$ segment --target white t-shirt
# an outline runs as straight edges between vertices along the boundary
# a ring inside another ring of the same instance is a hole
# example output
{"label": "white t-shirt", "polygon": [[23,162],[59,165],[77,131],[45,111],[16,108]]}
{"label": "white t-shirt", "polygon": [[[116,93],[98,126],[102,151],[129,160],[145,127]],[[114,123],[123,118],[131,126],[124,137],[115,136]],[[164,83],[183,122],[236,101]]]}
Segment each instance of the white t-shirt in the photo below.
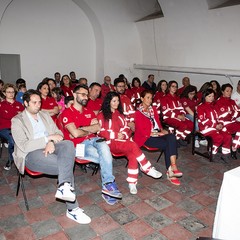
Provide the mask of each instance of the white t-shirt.
{"label": "white t-shirt", "polygon": [[[236,90],[236,92],[232,94],[231,99],[233,99],[240,108],[240,92],[239,94]],[[239,121],[240,123],[240,117],[236,119]]]}

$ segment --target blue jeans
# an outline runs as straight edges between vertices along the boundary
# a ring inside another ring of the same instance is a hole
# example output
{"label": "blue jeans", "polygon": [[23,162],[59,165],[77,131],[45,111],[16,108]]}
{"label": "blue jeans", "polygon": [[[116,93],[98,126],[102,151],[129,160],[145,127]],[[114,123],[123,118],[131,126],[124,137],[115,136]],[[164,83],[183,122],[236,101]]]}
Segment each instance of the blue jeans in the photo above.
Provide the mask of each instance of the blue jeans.
{"label": "blue jeans", "polygon": [[98,137],[93,137],[95,138],[88,139],[82,142],[85,146],[85,156],[83,159],[89,160],[91,161],[99,164],[101,169],[101,173],[102,185],[107,184],[105,183],[113,182],[115,178],[114,179],[112,168],[112,155],[109,147],[105,141],[101,142],[96,141],[100,138]]}
{"label": "blue jeans", "polygon": [[[33,171],[40,172],[50,175],[58,175],[58,183],[60,184],[66,182],[70,182],[74,188],[74,180],[73,171],[75,160],[75,151],[73,143],[70,141],[65,140],[55,144],[55,150],[53,154],[48,154],[46,158],[43,152],[44,149],[39,149],[31,152],[26,156],[25,163],[26,167]],[[73,209],[79,206],[77,200],[74,202],[66,202],[67,209]]]}
{"label": "blue jeans", "polygon": [[7,128],[5,129],[1,129],[0,132],[0,137],[6,139],[8,143],[8,159],[9,161],[13,161],[14,144],[14,141],[12,136],[11,129]]}
{"label": "blue jeans", "polygon": [[[192,115],[188,114],[186,114],[186,118],[187,118],[191,121],[193,122],[194,121],[194,117]],[[198,131],[199,130],[198,123],[197,119],[196,118],[195,127],[195,131]],[[196,136],[195,139],[196,141],[198,138],[198,136]]]}

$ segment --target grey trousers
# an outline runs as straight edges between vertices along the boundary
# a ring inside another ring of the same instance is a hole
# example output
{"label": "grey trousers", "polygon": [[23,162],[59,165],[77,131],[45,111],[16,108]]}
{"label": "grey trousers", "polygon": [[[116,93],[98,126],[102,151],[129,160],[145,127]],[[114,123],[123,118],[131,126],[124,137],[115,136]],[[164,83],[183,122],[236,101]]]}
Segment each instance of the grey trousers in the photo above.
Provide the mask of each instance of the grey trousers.
{"label": "grey trousers", "polygon": [[[33,171],[40,172],[50,175],[58,175],[58,183],[60,184],[66,182],[70,182],[74,188],[74,178],[73,171],[75,160],[75,150],[74,146],[72,142],[67,140],[65,140],[55,144],[55,152],[52,154],[48,154],[46,158],[43,152],[44,149],[40,149],[30,152],[26,157],[25,163],[26,167]],[[66,202],[67,208],[70,210],[78,207],[78,203],[76,199],[76,201],[72,203],[70,202]]]}

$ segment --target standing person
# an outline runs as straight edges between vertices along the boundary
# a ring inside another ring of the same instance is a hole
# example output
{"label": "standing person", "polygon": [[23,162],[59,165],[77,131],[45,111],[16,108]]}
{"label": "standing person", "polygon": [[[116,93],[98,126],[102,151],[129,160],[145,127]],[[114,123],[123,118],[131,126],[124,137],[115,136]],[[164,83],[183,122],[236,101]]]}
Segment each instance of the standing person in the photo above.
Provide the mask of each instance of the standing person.
{"label": "standing person", "polygon": [[49,113],[49,114],[55,122],[56,121],[59,110],[58,105],[56,101],[53,97],[49,96],[50,94],[50,92],[49,87],[47,83],[42,82],[40,83],[39,83],[37,87],[37,91],[39,91],[41,95],[42,100],[41,103],[41,110]]}
{"label": "standing person", "polygon": [[129,162],[128,165],[128,174],[127,181],[129,184],[130,194],[137,194],[137,188],[136,188],[138,176],[138,164],[139,162],[142,171],[148,175],[154,178],[159,178],[163,175],[154,169],[151,164],[146,158],[136,143],[132,141],[131,136],[131,131],[127,124],[124,117],[119,94],[114,92],[109,92],[106,96],[103,103],[101,111],[97,117],[100,123],[101,129],[98,135],[106,139],[112,153],[119,154],[123,155],[127,157]]}
{"label": "standing person", "polygon": [[164,151],[165,157],[165,163],[167,171],[167,177],[170,182],[175,185],[180,185],[179,177],[183,175],[178,169],[176,164],[177,154],[177,145],[176,138],[174,134],[170,134],[165,130],[164,130],[160,121],[159,120],[159,115],[157,112],[156,108],[151,106],[153,97],[152,91],[148,90],[144,90],[141,94],[142,103],[136,112],[135,117],[135,129],[134,140],[138,145],[140,147],[144,145],[151,147],[160,149]]}
{"label": "standing person", "polygon": [[16,101],[15,100],[16,89],[14,85],[12,84],[5,84],[3,88],[3,92],[5,99],[1,102],[0,103],[0,137],[5,139],[7,141],[8,145],[8,160],[4,168],[6,170],[10,170],[13,162],[14,141],[12,136],[11,127],[11,119],[20,112],[24,110],[24,108],[22,104]]}
{"label": "standing person", "polygon": [[72,140],[77,150],[80,143],[84,147],[81,158],[89,160],[96,163],[100,164],[101,171],[102,185],[102,197],[108,204],[112,205],[117,203],[118,199],[122,198],[122,195],[118,189],[115,179],[112,172],[112,156],[108,146],[104,140],[105,139],[100,138],[95,135],[100,130],[100,126],[95,114],[91,111],[86,108],[89,93],[87,85],[79,85],[75,87],[73,93],[74,99],[74,103],[70,107],[65,109],[61,115],[62,122],[58,125],[63,125],[62,130],[64,134],[65,139]]}
{"label": "standing person", "polygon": [[91,222],[91,220],[79,207],[74,188],[74,180],[73,171],[75,159],[75,150],[71,141],[64,141],[62,132],[57,127],[51,118],[48,114],[40,110],[41,104],[41,97],[39,92],[31,89],[24,94],[23,98],[25,109],[24,111],[16,116],[12,120],[12,133],[17,147],[14,150],[14,161],[20,173],[24,174],[25,166],[31,170],[37,172],[41,172],[50,175],[58,175],[58,188],[55,197],[64,201],[66,201],[67,207],[66,216],[71,219],[81,224],[87,224]]}
{"label": "standing person", "polygon": [[214,97],[215,93],[213,89],[207,89],[203,94],[203,102],[197,107],[198,119],[199,129],[201,133],[205,136],[209,136],[212,138],[213,144],[213,148],[212,152],[213,156],[213,161],[217,162],[218,161],[219,161],[218,149],[221,145],[222,147],[222,152],[221,159],[225,162],[229,162],[230,153],[230,149],[232,140],[232,138],[230,134],[226,132],[226,130],[222,123],[219,121],[218,116],[216,109],[214,105]]}
{"label": "standing person", "polygon": [[87,104],[87,108],[90,110],[91,110],[97,115],[100,110],[101,110],[102,104],[102,100],[103,99],[99,98],[101,91],[101,85],[99,83],[95,82],[93,82],[89,87],[89,99]]}
{"label": "standing person", "polygon": [[156,91],[156,84],[154,82],[154,76],[155,75],[151,74],[147,76],[149,77],[148,78],[142,85],[143,88],[153,91],[154,95]]}
{"label": "standing person", "polygon": [[111,80],[110,76],[105,76],[104,78],[104,82],[101,86],[101,98],[104,99],[104,97],[105,97],[107,93],[111,91],[111,92],[115,90],[114,87],[114,86],[115,85],[111,84]]}
{"label": "standing person", "polygon": [[169,92],[163,99],[162,102],[162,109],[163,119],[165,123],[176,129],[176,137],[180,144],[184,146],[188,144],[184,141],[187,136],[188,135],[192,132],[193,128],[193,122],[186,118],[186,113],[180,102],[180,98],[178,97],[176,93],[177,93],[178,85],[176,81],[170,81],[168,86]]}
{"label": "standing person", "polygon": [[237,159],[237,149],[239,148],[240,144],[240,122],[237,121],[237,119],[240,115],[240,108],[236,105],[235,101],[231,99],[232,92],[233,88],[231,84],[227,83],[229,84],[223,84],[221,88],[222,94],[222,96],[216,101],[215,106],[218,113],[219,118],[219,122],[223,124],[223,131],[225,131],[232,135],[233,134],[235,135],[233,139],[231,153],[231,155],[233,159]]}
{"label": "standing person", "polygon": [[70,79],[68,75],[63,75],[61,81],[61,86],[60,86],[64,93],[65,98],[67,96],[73,96],[73,92],[74,86],[72,84]]}
{"label": "standing person", "polygon": [[178,89],[177,94],[179,96],[182,94],[186,87],[190,85],[190,79],[188,77],[184,77],[182,80],[182,84],[183,86],[182,87]]}

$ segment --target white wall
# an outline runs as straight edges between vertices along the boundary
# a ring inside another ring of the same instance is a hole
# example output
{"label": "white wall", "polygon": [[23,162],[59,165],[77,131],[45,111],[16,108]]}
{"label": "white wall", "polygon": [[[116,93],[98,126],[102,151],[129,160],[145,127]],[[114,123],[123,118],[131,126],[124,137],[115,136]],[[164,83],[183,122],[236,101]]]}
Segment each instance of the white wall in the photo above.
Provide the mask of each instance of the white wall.
{"label": "white wall", "polygon": [[[240,6],[236,6],[213,10],[208,10],[207,1],[191,0],[158,0],[161,6],[164,14],[164,18],[137,23],[143,47],[143,64],[166,66],[191,67],[206,68],[227,69],[240,70],[240,61],[238,60],[240,51],[240,29],[239,25],[240,19]],[[189,75],[194,85],[201,86],[204,81],[215,79],[219,80],[220,83],[229,82],[228,78],[216,76],[207,76],[192,74],[181,74],[161,72],[159,78],[168,80],[175,79],[180,82],[183,76]],[[144,77],[150,72],[144,70]],[[238,78],[232,78],[234,84]]]}

